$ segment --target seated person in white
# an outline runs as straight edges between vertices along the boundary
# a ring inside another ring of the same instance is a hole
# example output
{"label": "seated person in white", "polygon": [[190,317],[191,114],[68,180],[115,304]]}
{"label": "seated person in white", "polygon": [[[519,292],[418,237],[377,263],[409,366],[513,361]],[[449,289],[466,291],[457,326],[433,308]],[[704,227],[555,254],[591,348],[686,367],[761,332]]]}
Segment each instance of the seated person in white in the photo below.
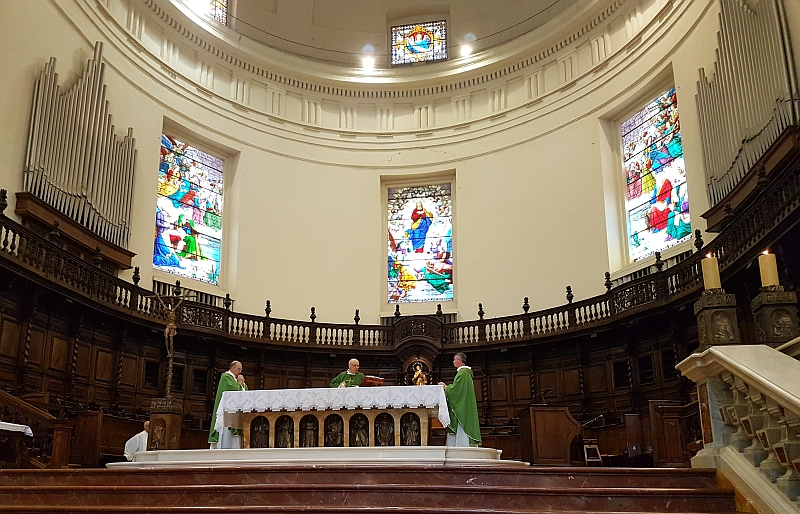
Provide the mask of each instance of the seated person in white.
{"label": "seated person in white", "polygon": [[124,451],[125,456],[128,461],[132,461],[135,453],[145,451],[147,450],[149,428],[150,422],[145,420],[144,425],[144,430],[130,438],[125,444]]}

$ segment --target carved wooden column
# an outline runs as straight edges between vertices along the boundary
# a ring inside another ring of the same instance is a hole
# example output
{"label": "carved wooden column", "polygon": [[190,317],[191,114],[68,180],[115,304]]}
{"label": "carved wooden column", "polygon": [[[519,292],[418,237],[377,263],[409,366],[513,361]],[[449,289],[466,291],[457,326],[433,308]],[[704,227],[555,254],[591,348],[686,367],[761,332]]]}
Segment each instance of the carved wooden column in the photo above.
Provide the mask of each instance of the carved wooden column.
{"label": "carved wooden column", "polygon": [[761,288],[761,292],[751,302],[759,343],[775,347],[779,346],[800,335],[797,318],[797,294],[793,291],[784,291],[783,286],[769,286]]}
{"label": "carved wooden column", "polygon": [[148,440],[148,451],[156,450],[181,449],[181,432],[183,409],[183,400],[169,396],[164,398],[153,398],[150,407],[150,430]]}
{"label": "carved wooden column", "polygon": [[699,342],[699,351],[703,351],[713,345],[734,344],[739,344],[741,340],[739,332],[736,311],[736,302],[735,295],[725,293],[723,289],[708,289],[703,291],[701,297],[694,305],[694,313],[697,318]]}

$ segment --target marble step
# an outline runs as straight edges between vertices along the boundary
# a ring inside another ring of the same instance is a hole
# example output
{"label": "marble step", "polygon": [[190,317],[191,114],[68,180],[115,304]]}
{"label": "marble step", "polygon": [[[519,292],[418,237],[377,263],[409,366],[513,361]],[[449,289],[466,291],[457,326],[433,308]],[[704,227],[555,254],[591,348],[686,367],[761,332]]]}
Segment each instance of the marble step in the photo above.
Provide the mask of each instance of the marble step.
{"label": "marble step", "polygon": [[370,484],[405,485],[424,484],[490,486],[522,486],[548,488],[569,487],[595,488],[600,487],[672,488],[711,489],[716,487],[715,470],[681,469],[582,468],[565,468],[529,467],[510,470],[470,467],[423,466],[418,468],[383,466],[335,466],[311,468],[304,466],[265,467],[261,466],[242,466],[234,468],[201,468],[139,469],[121,470],[99,469],[61,470],[8,470],[0,472],[0,486],[47,485],[153,485],[185,485],[209,483],[234,485],[243,484]]}
{"label": "marble step", "polygon": [[0,504],[21,507],[47,506],[52,513],[52,507],[67,507],[80,508],[91,505],[134,505],[145,511],[170,505],[175,506],[201,508],[236,506],[255,508],[269,506],[300,510],[306,507],[332,508],[339,506],[390,509],[397,507],[431,508],[482,509],[489,512],[498,507],[512,512],[592,511],[605,512],[735,512],[733,491],[718,489],[661,488],[593,488],[577,487],[547,488],[520,486],[430,485],[344,484],[253,484],[231,485],[210,484],[190,485],[121,485],[107,486],[70,484],[58,486],[24,485],[18,486],[0,486]]}

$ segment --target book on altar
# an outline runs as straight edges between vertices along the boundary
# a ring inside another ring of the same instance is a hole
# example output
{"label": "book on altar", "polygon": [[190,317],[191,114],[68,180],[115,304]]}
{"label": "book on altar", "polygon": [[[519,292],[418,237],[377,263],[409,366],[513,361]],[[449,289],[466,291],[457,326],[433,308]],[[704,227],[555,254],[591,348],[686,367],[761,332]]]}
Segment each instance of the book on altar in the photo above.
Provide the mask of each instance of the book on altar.
{"label": "book on altar", "polygon": [[378,386],[383,385],[385,379],[383,378],[374,376],[366,375],[364,379],[360,385],[362,387]]}

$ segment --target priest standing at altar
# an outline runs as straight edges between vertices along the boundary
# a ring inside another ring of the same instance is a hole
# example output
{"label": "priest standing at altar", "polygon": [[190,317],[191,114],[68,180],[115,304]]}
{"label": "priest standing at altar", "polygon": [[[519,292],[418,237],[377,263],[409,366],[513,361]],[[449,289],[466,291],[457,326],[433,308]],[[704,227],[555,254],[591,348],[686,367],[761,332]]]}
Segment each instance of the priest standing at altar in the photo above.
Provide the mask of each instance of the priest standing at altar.
{"label": "priest standing at altar", "polygon": [[440,381],[440,385],[445,386],[445,390],[450,418],[450,424],[447,428],[447,446],[463,447],[476,446],[481,443],[480,425],[478,418],[477,405],[473,382],[473,374],[471,368],[466,365],[466,355],[460,351],[454,357],[453,363],[457,370],[453,383],[448,386]]}
{"label": "priest standing at altar", "polygon": [[211,422],[211,430],[208,441],[211,449],[237,449],[242,448],[242,440],[243,430],[225,427],[220,435],[215,429],[217,411],[224,392],[229,391],[246,391],[247,389],[242,371],[242,364],[238,361],[232,361],[230,365],[229,370],[222,374],[218,383],[216,397]]}
{"label": "priest standing at altar", "polygon": [[335,388],[360,386],[366,376],[359,372],[360,362],[354,358],[348,362],[348,370],[344,371],[335,377],[330,383],[330,387]]}

